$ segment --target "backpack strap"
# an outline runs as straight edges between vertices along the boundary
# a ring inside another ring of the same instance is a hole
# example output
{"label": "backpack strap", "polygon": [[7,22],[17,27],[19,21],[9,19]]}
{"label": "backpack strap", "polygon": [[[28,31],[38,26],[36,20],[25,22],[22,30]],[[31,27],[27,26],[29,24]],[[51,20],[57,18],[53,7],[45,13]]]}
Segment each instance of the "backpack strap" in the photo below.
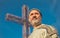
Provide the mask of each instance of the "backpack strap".
{"label": "backpack strap", "polygon": [[57,30],[52,26],[49,26],[52,31],[49,35],[52,36],[53,34],[57,34]]}

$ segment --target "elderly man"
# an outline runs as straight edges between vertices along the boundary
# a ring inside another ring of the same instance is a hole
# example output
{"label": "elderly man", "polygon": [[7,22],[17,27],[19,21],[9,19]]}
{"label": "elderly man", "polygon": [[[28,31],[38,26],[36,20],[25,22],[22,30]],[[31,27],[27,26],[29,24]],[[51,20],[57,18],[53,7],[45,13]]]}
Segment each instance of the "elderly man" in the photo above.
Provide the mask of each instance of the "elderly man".
{"label": "elderly man", "polygon": [[43,24],[41,24],[42,15],[40,11],[37,9],[32,9],[29,13],[28,21],[29,19],[29,21],[32,25],[34,29],[33,30],[33,31],[28,38],[58,38],[56,29],[49,25]]}

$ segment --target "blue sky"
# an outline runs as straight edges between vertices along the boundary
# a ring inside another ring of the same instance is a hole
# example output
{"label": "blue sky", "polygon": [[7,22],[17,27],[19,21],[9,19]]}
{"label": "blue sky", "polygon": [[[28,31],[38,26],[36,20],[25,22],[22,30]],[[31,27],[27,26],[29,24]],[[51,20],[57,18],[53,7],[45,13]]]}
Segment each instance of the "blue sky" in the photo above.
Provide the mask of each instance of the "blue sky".
{"label": "blue sky", "polygon": [[28,9],[37,8],[40,10],[41,10],[42,15],[43,15],[42,19],[42,23],[51,25],[55,27],[58,31],[58,34],[60,34],[60,30],[59,32],[60,28],[60,0],[0,0],[0,38],[22,38],[22,25],[11,21],[8,21],[4,18],[6,17],[6,13],[10,13],[16,15],[16,16],[20,16],[21,18],[22,14],[22,7],[24,4],[28,6],[30,8]]}

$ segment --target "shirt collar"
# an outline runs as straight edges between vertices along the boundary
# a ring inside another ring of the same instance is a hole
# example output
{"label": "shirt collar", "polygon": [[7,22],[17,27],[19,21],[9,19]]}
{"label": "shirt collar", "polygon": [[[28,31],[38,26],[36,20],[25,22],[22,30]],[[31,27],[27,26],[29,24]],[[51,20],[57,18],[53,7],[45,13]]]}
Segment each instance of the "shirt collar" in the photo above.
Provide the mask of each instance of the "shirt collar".
{"label": "shirt collar", "polygon": [[34,31],[41,28],[39,27],[43,25],[44,24],[40,24],[39,26],[33,29],[33,31]]}

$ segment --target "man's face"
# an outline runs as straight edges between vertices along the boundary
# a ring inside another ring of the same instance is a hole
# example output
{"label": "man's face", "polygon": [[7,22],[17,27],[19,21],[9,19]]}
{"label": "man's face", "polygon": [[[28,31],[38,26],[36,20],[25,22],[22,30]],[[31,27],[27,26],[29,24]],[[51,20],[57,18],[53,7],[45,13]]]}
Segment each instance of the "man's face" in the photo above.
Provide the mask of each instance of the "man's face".
{"label": "man's face", "polygon": [[33,25],[38,24],[41,20],[41,16],[39,12],[40,11],[35,10],[32,10],[29,15],[29,22]]}

